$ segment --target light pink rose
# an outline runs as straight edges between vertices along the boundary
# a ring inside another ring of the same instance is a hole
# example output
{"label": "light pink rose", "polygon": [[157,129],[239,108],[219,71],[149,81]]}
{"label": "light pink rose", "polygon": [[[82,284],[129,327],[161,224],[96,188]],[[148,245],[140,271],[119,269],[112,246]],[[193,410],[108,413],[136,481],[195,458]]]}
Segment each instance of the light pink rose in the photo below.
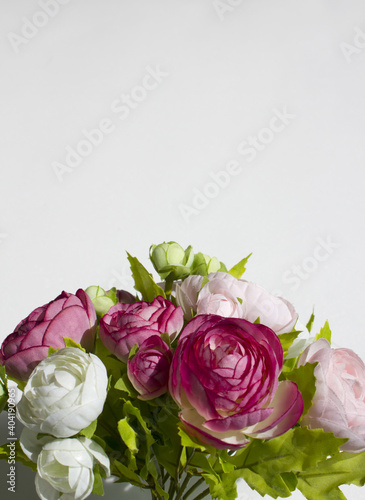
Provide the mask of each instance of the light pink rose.
{"label": "light pink rose", "polygon": [[186,319],[191,319],[191,309],[198,314],[215,314],[225,317],[242,318],[254,323],[259,317],[261,323],[269,327],[278,334],[291,331],[295,324],[298,316],[292,304],[282,298],[272,295],[259,285],[243,280],[235,278],[228,273],[218,272],[207,275],[209,281],[202,287],[203,277],[190,275],[176,290],[177,303],[183,308]]}
{"label": "light pink rose", "polygon": [[365,366],[363,362],[352,350],[343,348],[333,349],[327,340],[321,338],[306,348],[299,360],[299,365],[318,362],[314,372],[316,379],[316,390],[313,400],[313,404],[302,420],[301,424],[310,428],[322,428],[327,432],[331,432],[340,438],[348,438],[347,442],[340,447],[341,451],[356,452],[365,451]]}

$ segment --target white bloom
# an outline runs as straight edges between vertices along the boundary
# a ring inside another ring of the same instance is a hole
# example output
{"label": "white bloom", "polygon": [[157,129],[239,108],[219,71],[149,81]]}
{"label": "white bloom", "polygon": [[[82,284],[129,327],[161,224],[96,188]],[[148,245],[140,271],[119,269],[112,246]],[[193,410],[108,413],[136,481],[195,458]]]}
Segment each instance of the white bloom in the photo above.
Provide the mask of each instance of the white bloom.
{"label": "white bloom", "polygon": [[197,302],[197,298],[202,286],[203,280],[203,276],[197,275],[191,275],[184,280],[181,284],[176,284],[176,289],[175,291],[177,304],[183,309],[185,319],[189,321],[192,317],[191,311],[196,312]]}
{"label": "white bloom", "polygon": [[57,439],[44,445],[42,450],[39,454],[37,462],[37,473],[35,481],[37,493],[41,500],[82,500],[91,494],[94,483],[93,467],[98,463],[105,471],[108,477],[110,474],[110,464],[109,459],[103,449],[94,441],[85,437],[79,438]]}
{"label": "white bloom", "polygon": [[46,435],[39,438],[37,438],[38,434],[36,432],[32,431],[26,427],[24,427],[20,436],[19,441],[21,447],[26,456],[31,460],[36,463],[38,458],[39,453],[41,452],[44,445],[54,440],[55,439],[51,436]]}
{"label": "white bloom", "polygon": [[98,357],[92,354],[88,354],[77,348],[68,347],[58,351],[40,362],[32,373],[25,387],[22,398],[17,407],[17,417],[23,424],[34,432],[50,434],[56,437],[61,438],[73,436],[93,422],[101,414],[106,397],[108,379],[105,366]]}
{"label": "white bloom", "polygon": [[228,273],[218,272],[207,275],[209,281],[202,287],[204,277],[191,275],[176,290],[177,303],[183,308],[186,320],[191,319],[191,309],[198,314],[216,314],[225,317],[242,318],[254,323],[260,317],[260,323],[267,326],[277,333],[290,332],[294,326],[298,316],[293,306],[283,298],[272,295],[259,285],[243,280],[235,278]]}

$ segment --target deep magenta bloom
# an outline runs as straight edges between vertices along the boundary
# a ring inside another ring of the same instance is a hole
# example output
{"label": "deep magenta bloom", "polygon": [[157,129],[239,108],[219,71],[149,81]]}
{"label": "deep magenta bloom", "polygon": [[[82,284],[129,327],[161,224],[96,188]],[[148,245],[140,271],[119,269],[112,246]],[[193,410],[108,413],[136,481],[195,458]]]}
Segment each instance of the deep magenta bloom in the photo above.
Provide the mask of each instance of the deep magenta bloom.
{"label": "deep magenta bloom", "polygon": [[181,409],[180,418],[188,432],[204,443],[209,444],[217,448],[236,449],[243,447],[248,441],[247,437],[262,438],[270,438],[283,434],[297,422],[303,412],[303,400],[295,382],[277,380],[282,369],[283,351],[277,335],[269,328],[260,324],[253,324],[241,318],[226,318],[214,315],[198,315],[188,323],[182,332],[170,368],[169,390],[172,396]]}
{"label": "deep magenta bloom", "polygon": [[1,346],[0,363],[5,366],[8,373],[18,379],[27,380],[30,374],[38,363],[48,356],[49,347],[58,348],[65,348],[63,337],[68,337],[79,343],[88,351],[92,350],[94,344],[96,329],[96,313],[91,300],[83,290],[79,289],[75,295],[63,291],[56,299],[36,309],[18,324],[13,333],[6,338]]}
{"label": "deep magenta bloom", "polygon": [[161,336],[161,334],[166,333],[170,336],[171,340],[179,333],[183,325],[183,312],[181,308],[176,306],[169,301],[158,295],[151,303],[143,301],[131,304],[119,303],[109,309],[108,313],[103,316],[100,321],[100,337],[105,346],[119,359],[126,362],[130,351],[136,343],[139,347],[145,340],[154,335]]}
{"label": "deep magenta bloom", "polygon": [[170,366],[172,357],[172,353],[167,345],[160,337],[154,335],[144,341],[134,357],[128,360],[127,369],[129,379],[134,387],[140,395],[139,398],[145,400],[153,399],[167,392]]}

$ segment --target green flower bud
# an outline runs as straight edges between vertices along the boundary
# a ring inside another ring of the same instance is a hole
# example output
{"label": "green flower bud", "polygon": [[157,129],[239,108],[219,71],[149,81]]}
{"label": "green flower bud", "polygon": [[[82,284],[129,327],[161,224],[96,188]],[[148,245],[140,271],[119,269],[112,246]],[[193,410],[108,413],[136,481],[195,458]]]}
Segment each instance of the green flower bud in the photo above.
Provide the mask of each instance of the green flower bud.
{"label": "green flower bud", "polygon": [[112,289],[107,292],[102,288],[98,286],[89,286],[85,291],[88,295],[92,301],[96,312],[99,317],[107,313],[111,307],[115,305],[118,301],[116,295],[116,289]]}
{"label": "green flower bud", "polygon": [[190,245],[185,251],[177,242],[167,242],[157,245],[152,245],[150,248],[150,259],[155,269],[162,279],[166,279],[173,280],[182,279],[191,274],[191,268],[194,258],[193,250]]}
{"label": "green flower bud", "polygon": [[211,273],[222,271],[227,272],[226,266],[215,257],[210,258],[207,254],[199,253],[195,254],[192,269],[192,274],[205,276]]}

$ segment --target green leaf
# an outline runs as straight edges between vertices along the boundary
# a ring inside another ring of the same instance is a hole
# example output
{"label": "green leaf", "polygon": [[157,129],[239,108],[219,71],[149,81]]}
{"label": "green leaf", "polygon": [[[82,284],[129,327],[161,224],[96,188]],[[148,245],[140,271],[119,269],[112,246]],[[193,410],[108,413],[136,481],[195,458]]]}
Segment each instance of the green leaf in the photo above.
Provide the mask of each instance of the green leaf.
{"label": "green leaf", "polygon": [[321,338],[327,339],[330,344],[331,342],[331,332],[328,321],[326,321],[324,326],[321,328],[320,333],[316,335],[315,340],[317,340]]}
{"label": "green leaf", "polygon": [[106,294],[108,298],[109,297],[116,305],[118,303],[117,292],[117,291],[116,287],[112,287]]}
{"label": "green leaf", "polygon": [[65,347],[71,347],[80,349],[84,352],[86,352],[86,351],[79,343],[75,342],[72,338],[64,337],[63,338],[65,345]]}
{"label": "green leaf", "polygon": [[357,486],[363,486],[365,483],[365,452],[359,453],[354,453],[340,452],[331,458],[327,459],[313,467],[298,474],[298,488],[308,500],[343,500],[345,498],[338,488],[342,484],[353,484]]}
{"label": "green leaf", "polygon": [[128,360],[132,359],[135,355],[139,349],[139,347],[137,343],[135,344],[134,344],[132,348],[131,348],[128,356]]}
{"label": "green leaf", "polygon": [[194,255],[194,258],[191,271],[191,274],[205,276],[208,274],[208,266],[206,257],[203,253],[199,252]]}
{"label": "green leaf", "polygon": [[97,426],[97,419],[95,419],[89,426],[80,431],[80,434],[90,439],[92,438],[96,430]]}
{"label": "green leaf", "polygon": [[291,345],[301,332],[293,330],[293,331],[287,333],[279,334],[278,337],[282,346],[284,358],[285,358]]}
{"label": "green leaf", "polygon": [[254,439],[246,448],[232,456],[225,455],[225,460],[234,464],[241,472],[241,477],[247,481],[250,486],[261,494],[269,494],[275,498],[279,496],[285,497],[290,496],[293,486],[293,478],[285,473],[300,473],[316,466],[328,457],[337,453],[339,448],[346,440],[335,437],[332,433],[326,433],[321,429],[315,429],[311,430],[306,427],[294,427],[281,436],[268,440],[262,440]]}
{"label": "green leaf", "polygon": [[151,302],[158,296],[165,297],[165,293],[153,280],[152,276],[138,260],[137,258],[133,257],[127,252],[128,258],[135,283],[135,289],[141,293],[144,300]]}
{"label": "green leaf", "polygon": [[48,349],[48,353],[47,357],[48,357],[53,354],[57,352],[59,349],[60,348],[55,349],[51,346],[50,345]]}
{"label": "green leaf", "polygon": [[184,469],[187,463],[187,458],[186,447],[182,447],[180,457],[180,464]]}
{"label": "green leaf", "polygon": [[178,434],[180,435],[181,441],[181,445],[184,446],[193,448],[197,448],[203,451],[206,451],[212,448],[207,445],[204,445],[192,439],[186,432],[180,423],[178,426]]}
{"label": "green leaf", "polygon": [[164,446],[156,444],[153,447],[154,452],[157,459],[161,466],[165,468],[168,473],[171,477],[176,477],[177,471],[177,463],[179,459],[179,454],[180,446],[173,447],[171,446]]}
{"label": "green leaf", "polygon": [[[218,474],[214,469],[211,464],[206,454],[202,452],[196,451],[195,452],[192,458],[189,463],[189,467],[193,467],[202,471],[206,472],[215,476],[219,482],[220,478]],[[228,472],[232,470],[232,464],[227,463],[227,469],[222,471],[224,472]]]}
{"label": "green leaf", "polygon": [[119,476],[123,483],[124,482],[129,482],[134,485],[140,487],[146,487],[145,485],[137,474],[131,470],[119,461],[115,460],[113,463],[112,471],[111,472],[116,475]]}
{"label": "green leaf", "polygon": [[117,425],[118,431],[123,441],[131,452],[134,454],[138,452],[138,448],[137,444],[138,436],[136,432],[129,423],[127,416],[119,421]]}
{"label": "green leaf", "polygon": [[283,367],[281,377],[280,375],[280,380],[285,379],[287,373],[292,371],[295,367],[297,363],[297,358],[292,358],[288,359],[284,359]]}
{"label": "green leaf", "polygon": [[310,333],[312,328],[315,317],[314,313],[314,309],[309,320],[307,324],[306,323],[306,327],[309,333]]}
{"label": "green leaf", "polygon": [[281,474],[281,476],[287,487],[290,492],[295,491],[296,487],[297,489],[298,480],[296,474],[295,474],[292,472],[285,472]]}
{"label": "green leaf", "polygon": [[[168,500],[169,496],[167,492],[163,490],[159,483],[160,477],[160,467],[157,461],[156,462],[156,457],[152,457],[147,463],[147,469],[153,478],[156,491],[159,495]],[[157,469],[158,466],[158,471]]]}
{"label": "green leaf", "polygon": [[138,394],[133,387],[128,377],[127,373],[126,372],[123,376],[118,379],[114,386],[114,388],[120,391],[126,392],[129,396],[134,397],[136,397]]}
{"label": "green leaf", "polygon": [[[292,496],[290,492],[282,478],[280,474],[272,477],[272,481],[268,482],[265,478],[249,469],[239,469],[235,475],[239,477],[243,478],[250,487],[255,490],[262,496],[269,495],[273,498],[283,497],[287,497]],[[231,473],[232,475],[235,473]]]}
{"label": "green leaf", "polygon": [[98,335],[95,343],[94,354],[102,361],[105,366],[109,377],[111,374],[115,382],[127,371],[127,364],[118,359],[113,355],[110,352],[104,345]]}
{"label": "green leaf", "polygon": [[97,464],[94,468],[94,483],[92,493],[100,496],[104,496],[104,492],[103,485],[102,476],[100,470],[100,466],[99,468]]}
{"label": "green leaf", "polygon": [[228,273],[228,271],[226,265],[222,262],[220,260],[220,269],[219,267],[218,272],[224,272]]}
{"label": "green leaf", "polygon": [[245,267],[249,258],[252,254],[251,252],[247,257],[244,258],[235,265],[229,270],[229,274],[238,279],[242,276],[246,269],[246,267]]}
{"label": "green leaf", "polygon": [[312,401],[315,393],[316,387],[316,380],[314,374],[314,370],[317,364],[318,363],[307,363],[285,374],[285,378],[292,381],[296,383],[300,392],[302,396],[304,405],[303,414],[304,416],[308,411],[312,405]]}

